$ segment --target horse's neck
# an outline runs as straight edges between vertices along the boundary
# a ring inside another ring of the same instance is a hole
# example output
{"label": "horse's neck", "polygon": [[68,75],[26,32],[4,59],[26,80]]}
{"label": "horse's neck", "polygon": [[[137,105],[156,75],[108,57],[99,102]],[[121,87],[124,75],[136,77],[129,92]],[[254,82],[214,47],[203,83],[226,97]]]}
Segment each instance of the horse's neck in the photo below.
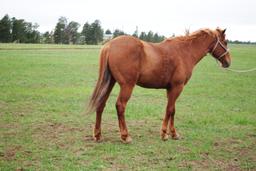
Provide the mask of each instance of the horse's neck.
{"label": "horse's neck", "polygon": [[188,47],[189,48],[190,56],[192,64],[192,65],[196,65],[209,51],[209,48],[213,41],[214,41],[212,37],[208,36],[202,37],[204,36],[200,36],[192,40],[192,41]]}

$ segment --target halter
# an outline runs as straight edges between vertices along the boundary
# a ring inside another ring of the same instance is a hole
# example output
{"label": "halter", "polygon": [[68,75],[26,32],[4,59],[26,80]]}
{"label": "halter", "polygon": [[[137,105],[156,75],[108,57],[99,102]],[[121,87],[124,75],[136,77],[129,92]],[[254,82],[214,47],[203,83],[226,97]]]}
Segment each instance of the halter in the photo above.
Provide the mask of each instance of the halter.
{"label": "halter", "polygon": [[217,41],[213,49],[210,53],[214,56],[213,54],[219,44],[220,44],[220,46],[226,51],[222,53],[219,57],[214,57],[217,58],[219,60],[228,53],[229,53],[229,49],[224,46],[221,42],[217,36]]}

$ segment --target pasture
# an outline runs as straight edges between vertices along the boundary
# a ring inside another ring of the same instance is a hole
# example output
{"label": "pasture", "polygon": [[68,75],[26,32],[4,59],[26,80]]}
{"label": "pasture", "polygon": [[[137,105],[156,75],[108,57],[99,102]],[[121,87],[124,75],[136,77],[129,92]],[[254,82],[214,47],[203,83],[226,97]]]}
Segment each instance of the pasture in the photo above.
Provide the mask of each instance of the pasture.
{"label": "pasture", "polygon": [[[256,170],[256,72],[244,73],[235,73],[218,68],[214,59],[208,55],[197,66],[190,81],[177,101],[175,119],[176,129],[183,139],[176,141],[171,139],[165,142],[160,139],[160,128],[164,114],[166,103],[165,90],[147,89],[136,87],[128,104],[126,112],[127,125],[133,140],[132,144],[122,144],[120,140],[118,124],[115,108],[115,102],[119,89],[117,84],[113,90],[103,114],[102,129],[103,143],[94,143],[92,137],[92,132],[95,120],[95,114],[89,115],[84,115],[85,103],[92,92],[98,76],[98,58],[100,46],[60,45],[32,45],[0,44],[0,170],[137,170]],[[256,46],[250,45],[230,45],[231,53],[233,57],[231,68],[248,69],[256,66]]]}

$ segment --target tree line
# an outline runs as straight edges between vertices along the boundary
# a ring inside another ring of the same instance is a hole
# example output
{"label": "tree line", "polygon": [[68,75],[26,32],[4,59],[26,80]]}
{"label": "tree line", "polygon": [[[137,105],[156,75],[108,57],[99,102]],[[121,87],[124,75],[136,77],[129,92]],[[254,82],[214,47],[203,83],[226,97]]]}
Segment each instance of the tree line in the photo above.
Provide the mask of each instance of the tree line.
{"label": "tree line", "polygon": [[37,24],[32,24],[31,22],[27,22],[23,19],[16,19],[15,17],[11,18],[10,19],[8,15],[5,15],[0,21],[0,42],[8,43],[9,42],[28,43],[39,43],[40,41],[40,34],[38,30],[37,32],[37,28],[40,26]]}
{"label": "tree line", "polygon": [[[47,31],[44,33],[40,33],[38,30],[39,24],[35,23],[28,22],[23,19],[18,19],[14,17],[11,19],[7,13],[0,21],[0,43],[8,43],[12,42],[17,43],[42,43],[53,44],[51,43],[60,44],[98,44],[103,43],[107,41],[112,38],[122,35],[129,35],[122,30],[116,29],[112,33],[108,28],[104,33],[104,31],[99,20],[95,20],[95,21],[91,23],[87,22],[83,25],[81,33],[78,31],[81,25],[77,22],[73,21],[68,22],[67,18],[63,17],[59,18],[53,31]],[[139,33],[137,28],[132,35],[133,36],[145,41],[152,42],[161,42],[166,38],[162,35],[160,35],[151,31],[147,32],[143,31]],[[239,44],[256,44],[256,42],[252,42],[248,41],[247,42],[235,40],[236,41],[229,41],[230,43]],[[104,36],[108,35],[104,41]]]}
{"label": "tree line", "polygon": [[[4,43],[8,43],[12,42],[17,43],[45,43],[49,44],[53,43],[58,44],[99,44],[109,40],[109,38],[114,38],[121,35],[129,35],[122,30],[116,29],[112,33],[108,28],[104,33],[104,31],[99,20],[95,20],[95,21],[91,23],[87,22],[83,25],[81,33],[78,31],[81,25],[77,22],[73,21],[68,22],[67,18],[63,17],[60,17],[57,22],[55,28],[51,31],[47,31],[41,34],[38,30],[39,24],[35,23],[28,22],[23,19],[10,18],[7,13],[0,21],[0,42]],[[136,37],[142,40],[152,42],[159,42],[165,39],[165,37],[151,31],[147,33],[142,31],[139,35],[137,28],[132,36]],[[104,35],[109,35],[107,40],[104,40]]]}

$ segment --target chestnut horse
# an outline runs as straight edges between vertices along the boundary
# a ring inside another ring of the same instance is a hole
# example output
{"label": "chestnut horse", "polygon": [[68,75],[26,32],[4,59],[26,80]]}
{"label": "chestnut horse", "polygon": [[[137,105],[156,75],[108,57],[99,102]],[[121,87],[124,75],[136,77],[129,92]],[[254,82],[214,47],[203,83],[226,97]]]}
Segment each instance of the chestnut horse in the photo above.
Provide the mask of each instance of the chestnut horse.
{"label": "chestnut horse", "polygon": [[225,31],[218,28],[216,30],[204,29],[195,32],[191,34],[167,39],[159,43],[151,43],[145,42],[131,36],[120,36],[110,41],[102,47],[100,58],[100,65],[98,81],[90,100],[88,109],[88,113],[96,111],[96,121],[94,131],[94,137],[95,141],[101,141],[101,119],[105,104],[110,94],[112,89],[116,82],[120,85],[120,92],[116,102],[116,107],[122,143],[130,143],[132,140],[128,132],[125,120],[125,113],[126,105],[132,93],[134,86],[137,85],[146,88],[167,89],[167,94],[168,102],[165,115],[163,119],[160,136],[163,140],[167,140],[170,134],[172,139],[178,139],[179,137],[174,126],[175,102],[190,78],[194,67],[208,52],[221,63],[223,67],[230,67],[231,59],[227,46],[227,42],[225,39]]}

